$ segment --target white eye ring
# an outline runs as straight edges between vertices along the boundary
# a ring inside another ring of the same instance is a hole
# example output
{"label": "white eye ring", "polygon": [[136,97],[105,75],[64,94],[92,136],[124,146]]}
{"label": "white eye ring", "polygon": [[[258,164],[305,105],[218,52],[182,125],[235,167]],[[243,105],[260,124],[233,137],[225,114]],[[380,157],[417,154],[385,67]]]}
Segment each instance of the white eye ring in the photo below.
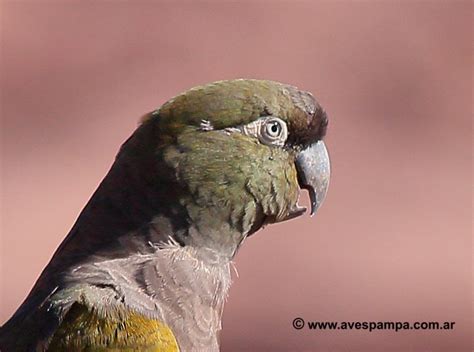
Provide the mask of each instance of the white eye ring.
{"label": "white eye ring", "polygon": [[254,121],[246,125],[239,127],[239,129],[243,134],[257,138],[261,143],[266,145],[273,146],[283,147],[287,139],[288,135],[288,131],[286,123],[278,117],[271,116],[267,116]]}
{"label": "white eye ring", "polygon": [[284,145],[288,136],[288,132],[287,127],[285,122],[279,118],[275,117],[270,117],[263,120],[261,125],[260,132],[258,137],[261,142],[268,145],[280,146],[280,147]]}

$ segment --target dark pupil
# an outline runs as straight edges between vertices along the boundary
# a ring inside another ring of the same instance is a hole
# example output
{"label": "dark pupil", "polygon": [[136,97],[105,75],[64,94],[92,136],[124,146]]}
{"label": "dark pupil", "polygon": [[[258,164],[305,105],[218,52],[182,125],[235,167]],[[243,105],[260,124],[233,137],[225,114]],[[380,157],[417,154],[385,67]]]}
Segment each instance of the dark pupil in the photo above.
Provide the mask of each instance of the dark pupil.
{"label": "dark pupil", "polygon": [[279,131],[279,124],[276,122],[274,122],[271,127],[271,132],[274,133],[278,133]]}

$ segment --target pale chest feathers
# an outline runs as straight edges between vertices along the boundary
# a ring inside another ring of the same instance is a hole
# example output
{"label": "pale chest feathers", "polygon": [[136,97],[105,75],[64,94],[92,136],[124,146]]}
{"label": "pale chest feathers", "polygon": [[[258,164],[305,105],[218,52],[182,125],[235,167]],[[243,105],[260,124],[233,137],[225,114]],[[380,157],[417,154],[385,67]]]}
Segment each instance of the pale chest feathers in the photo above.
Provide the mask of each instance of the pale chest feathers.
{"label": "pale chest feathers", "polygon": [[94,262],[82,265],[71,272],[67,279],[67,288],[69,298],[73,290],[75,298],[80,298],[88,304],[98,308],[98,311],[106,315],[125,307],[163,322],[171,328],[182,351],[203,349],[209,350],[218,350],[218,341],[217,334],[221,327],[221,318],[225,299],[231,283],[230,262],[220,258],[212,250],[178,246],[175,242],[158,246],[153,254],[136,254],[126,258]]}

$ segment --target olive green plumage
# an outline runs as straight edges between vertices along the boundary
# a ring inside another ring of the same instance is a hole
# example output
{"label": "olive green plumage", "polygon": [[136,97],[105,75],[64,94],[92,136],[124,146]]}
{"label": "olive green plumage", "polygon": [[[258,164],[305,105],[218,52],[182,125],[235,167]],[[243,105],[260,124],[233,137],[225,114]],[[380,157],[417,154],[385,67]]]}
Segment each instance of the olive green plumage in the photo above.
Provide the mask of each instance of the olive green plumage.
{"label": "olive green plumage", "polygon": [[[327,123],[327,118],[323,110],[315,101],[311,94],[297,89],[291,86],[272,81],[258,80],[231,80],[217,82],[207,85],[194,88],[172,99],[166,103],[158,110],[147,116],[152,118],[158,116],[161,130],[164,135],[173,136],[179,134],[182,129],[188,126],[199,126],[202,120],[208,120],[217,129],[221,129],[246,124],[262,116],[272,115],[277,116],[284,120],[295,133],[289,140],[297,143],[304,144],[323,137]],[[315,115],[314,119],[307,115]]]}
{"label": "olive green plumage", "polygon": [[329,165],[324,145],[319,142],[326,133],[327,116],[311,94],[277,82],[258,80],[232,80],[217,82],[192,89],[172,99],[143,118],[141,124],[121,148],[111,169],[82,212],[73,228],[56,252],[25,301],[15,314],[0,330],[0,348],[2,352],[19,351],[218,351],[223,306],[230,283],[230,263],[243,240],[267,224],[288,220],[304,213],[305,209],[297,204],[301,186],[310,190],[313,211],[319,206],[327,189]]}
{"label": "olive green plumage", "polygon": [[[296,172],[292,155],[280,149],[260,146],[257,142],[239,134],[226,135],[217,130],[197,135],[192,130],[182,133],[178,138],[176,146],[166,148],[164,152],[165,160],[177,170],[177,178],[187,186],[190,192],[180,200],[186,206],[191,222],[200,228],[204,228],[207,236],[217,236],[208,240],[217,243],[225,240],[226,233],[240,237],[242,233],[250,233],[253,226],[261,225],[265,216],[267,222],[282,221],[288,216],[291,207],[297,200],[299,194]],[[239,240],[236,238],[230,238],[231,243]],[[226,231],[222,231],[223,227],[231,227]]]}

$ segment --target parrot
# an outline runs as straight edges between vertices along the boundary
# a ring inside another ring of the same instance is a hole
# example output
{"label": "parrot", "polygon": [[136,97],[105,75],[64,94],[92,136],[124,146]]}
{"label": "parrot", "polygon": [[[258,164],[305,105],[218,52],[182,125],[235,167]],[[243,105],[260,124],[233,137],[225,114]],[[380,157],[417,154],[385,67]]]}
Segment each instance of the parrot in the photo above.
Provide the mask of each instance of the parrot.
{"label": "parrot", "polygon": [[[328,124],[327,114],[312,94],[288,84],[268,80],[250,79],[233,79],[214,82],[192,88],[176,96],[142,118],[137,128],[120,148],[110,169],[39,277],[28,296],[14,314],[0,329],[0,352],[61,351],[169,351],[219,351],[223,310],[232,279],[231,271],[234,257],[246,238],[268,225],[294,219],[309,211],[312,215],[319,209],[327,193],[330,175],[329,155],[324,142]],[[303,190],[309,194],[310,210],[298,203]]]}

